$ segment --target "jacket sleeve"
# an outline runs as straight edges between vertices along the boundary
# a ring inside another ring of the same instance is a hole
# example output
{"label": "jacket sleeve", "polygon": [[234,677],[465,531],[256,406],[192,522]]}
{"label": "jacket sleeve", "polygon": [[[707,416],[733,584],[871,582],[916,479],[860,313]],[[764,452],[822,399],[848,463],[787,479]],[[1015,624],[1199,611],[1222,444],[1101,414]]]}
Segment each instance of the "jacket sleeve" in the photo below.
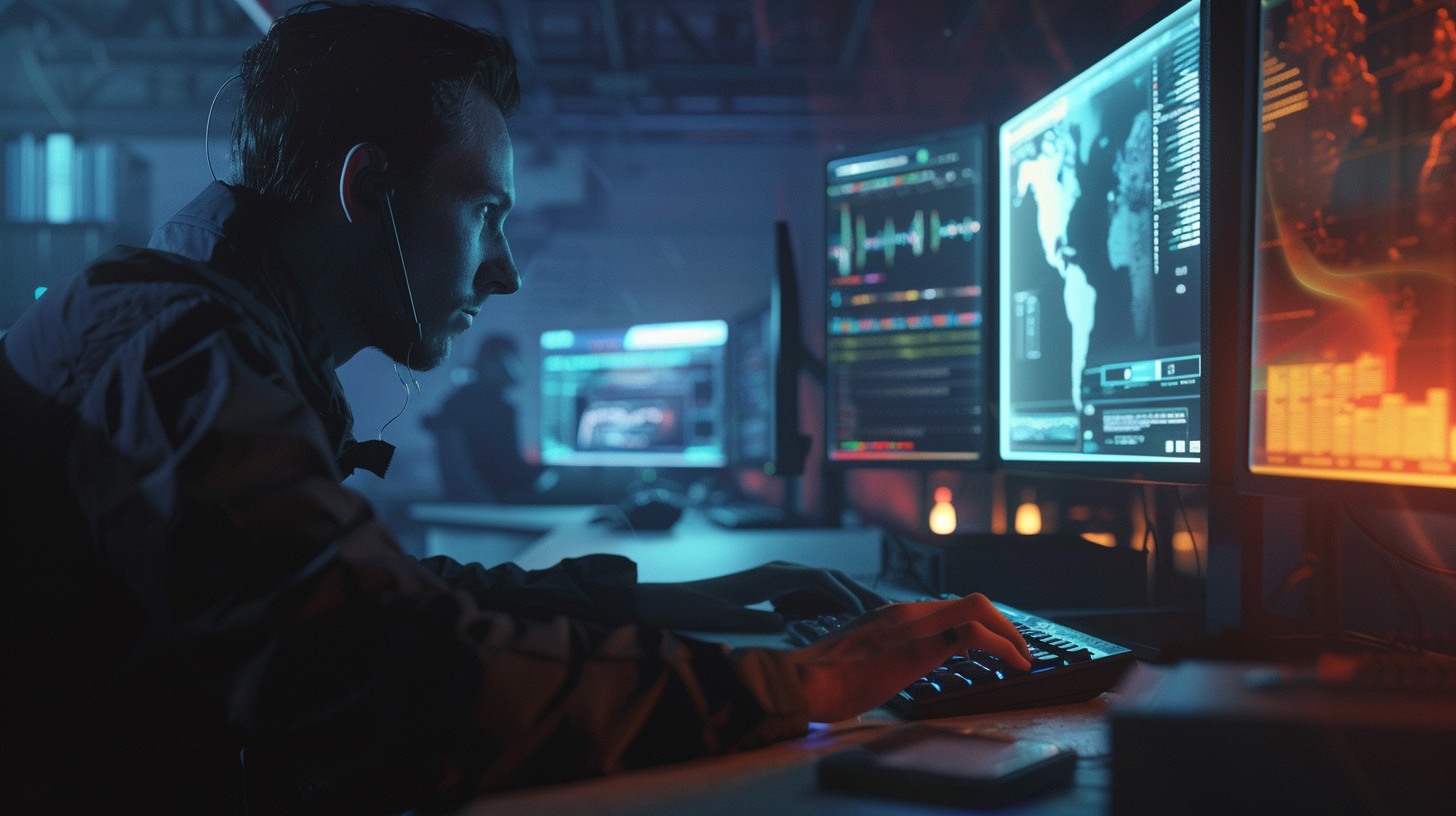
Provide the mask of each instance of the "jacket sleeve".
{"label": "jacket sleeve", "polygon": [[552,568],[527,571],[510,562],[488,568],[478,563],[462,564],[446,556],[433,556],[420,561],[421,565],[438,576],[454,589],[467,592],[480,608],[504,610],[547,618],[560,614],[602,623],[619,624],[634,620],[635,607],[636,565],[629,559],[618,555],[596,554],[564,559]]}
{"label": "jacket sleeve", "polygon": [[[269,443],[235,438],[224,444],[241,455],[224,454],[206,481],[238,528],[267,541],[288,530],[310,530],[320,546],[317,569],[291,598],[274,605],[278,633],[234,688],[235,712],[259,741],[259,796],[316,807],[397,805],[452,804],[485,790],[551,781],[750,747],[804,733],[808,708],[794,671],[781,653],[760,649],[735,652],[632,624],[603,626],[568,617],[486,610],[402,553],[362,499],[296,463],[308,457],[290,439]],[[278,460],[259,468],[258,457]]]}
{"label": "jacket sleeve", "polygon": [[[162,427],[161,455],[147,457],[128,493],[105,475],[103,457],[92,450],[89,484],[108,495],[96,522],[112,539],[112,558],[131,569],[134,588],[150,597],[162,629],[216,687],[244,738],[249,798],[260,810],[379,809],[454,805],[479,792],[746,748],[805,732],[807,707],[797,675],[779,652],[734,651],[630,624],[631,562],[581,558],[547,574],[459,567],[475,576],[463,592],[403,553],[366,501],[341,485],[321,427],[277,361],[243,324],[208,333],[209,321],[182,319],[163,332],[146,357],[145,377],[122,382],[122,411],[129,429]],[[137,545],[125,522],[155,512],[159,502],[173,508],[159,547]]]}

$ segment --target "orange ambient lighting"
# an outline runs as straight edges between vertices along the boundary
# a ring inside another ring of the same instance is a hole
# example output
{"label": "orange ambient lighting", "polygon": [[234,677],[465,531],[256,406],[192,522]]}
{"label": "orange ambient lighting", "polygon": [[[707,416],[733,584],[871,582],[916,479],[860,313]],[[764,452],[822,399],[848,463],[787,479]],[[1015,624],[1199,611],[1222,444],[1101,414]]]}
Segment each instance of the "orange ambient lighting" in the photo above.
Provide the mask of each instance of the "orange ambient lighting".
{"label": "orange ambient lighting", "polygon": [[1036,535],[1040,533],[1042,528],[1042,521],[1040,507],[1034,502],[1026,501],[1019,505],[1015,515],[1014,528],[1017,533],[1023,535]]}
{"label": "orange ambient lighting", "polygon": [[933,496],[935,502],[929,515],[929,526],[932,532],[938,535],[948,535],[956,531],[957,523],[956,512],[951,503],[952,493],[948,487],[942,486],[935,490]]}

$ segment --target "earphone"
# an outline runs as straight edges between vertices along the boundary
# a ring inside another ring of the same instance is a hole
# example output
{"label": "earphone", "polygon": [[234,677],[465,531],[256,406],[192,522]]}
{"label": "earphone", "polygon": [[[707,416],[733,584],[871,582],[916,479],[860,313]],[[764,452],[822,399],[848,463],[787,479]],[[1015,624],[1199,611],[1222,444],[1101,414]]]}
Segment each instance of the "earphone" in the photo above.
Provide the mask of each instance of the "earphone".
{"label": "earphone", "polygon": [[[393,190],[380,170],[364,169],[356,172],[353,182],[364,194],[373,194],[380,210],[382,226],[387,240],[393,248],[393,262],[397,263],[398,275],[396,281],[402,297],[409,307],[414,329],[411,339],[412,343],[423,343],[423,332],[416,308],[392,205]],[[350,181],[350,162],[356,151],[365,146],[361,143],[352,147],[346,155],[341,172],[339,186],[340,199],[347,221],[354,223],[346,196],[346,183]]]}

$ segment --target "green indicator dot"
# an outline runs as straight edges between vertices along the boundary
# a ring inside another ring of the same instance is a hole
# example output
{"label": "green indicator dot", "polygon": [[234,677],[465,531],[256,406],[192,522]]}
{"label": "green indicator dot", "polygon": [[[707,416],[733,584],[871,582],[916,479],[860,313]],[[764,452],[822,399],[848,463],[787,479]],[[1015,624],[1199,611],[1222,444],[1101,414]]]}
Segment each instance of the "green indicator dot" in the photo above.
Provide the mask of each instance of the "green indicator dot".
{"label": "green indicator dot", "polygon": [[922,148],[916,152],[916,159],[918,163],[923,164],[929,161],[929,153],[928,149]]}
{"label": "green indicator dot", "polygon": [[772,476],[775,474],[776,470],[775,466],[773,462],[766,462],[763,467],[763,469],[766,475]]}
{"label": "green indicator dot", "polygon": [[655,482],[657,475],[656,470],[649,468],[642,470],[641,478],[643,482],[649,484]]}

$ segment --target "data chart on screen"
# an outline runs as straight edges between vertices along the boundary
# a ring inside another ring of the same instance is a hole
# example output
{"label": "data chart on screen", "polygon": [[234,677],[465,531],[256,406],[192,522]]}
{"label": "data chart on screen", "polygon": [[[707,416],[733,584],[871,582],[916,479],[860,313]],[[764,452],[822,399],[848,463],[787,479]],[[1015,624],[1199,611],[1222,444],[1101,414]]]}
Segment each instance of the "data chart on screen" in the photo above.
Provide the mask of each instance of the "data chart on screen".
{"label": "data chart on screen", "polygon": [[1097,64],[1008,121],[999,134],[999,223],[1000,454],[1004,460],[1067,462],[1201,462],[1203,458],[1204,248],[1201,40],[1199,3],[1193,2],[1178,9]]}
{"label": "data chart on screen", "polygon": [[827,164],[827,307],[829,458],[840,462],[901,461],[977,461],[987,456],[989,441],[983,305],[987,262],[985,155],[985,130],[976,128],[909,141],[900,146],[836,160]]}
{"label": "data chart on screen", "polygon": [[1426,487],[1456,487],[1456,428],[1451,401],[1456,390],[1456,90],[1456,1],[1393,3],[1265,3],[1262,22],[1262,103],[1258,152],[1257,243],[1254,260],[1249,467],[1255,474]]}

